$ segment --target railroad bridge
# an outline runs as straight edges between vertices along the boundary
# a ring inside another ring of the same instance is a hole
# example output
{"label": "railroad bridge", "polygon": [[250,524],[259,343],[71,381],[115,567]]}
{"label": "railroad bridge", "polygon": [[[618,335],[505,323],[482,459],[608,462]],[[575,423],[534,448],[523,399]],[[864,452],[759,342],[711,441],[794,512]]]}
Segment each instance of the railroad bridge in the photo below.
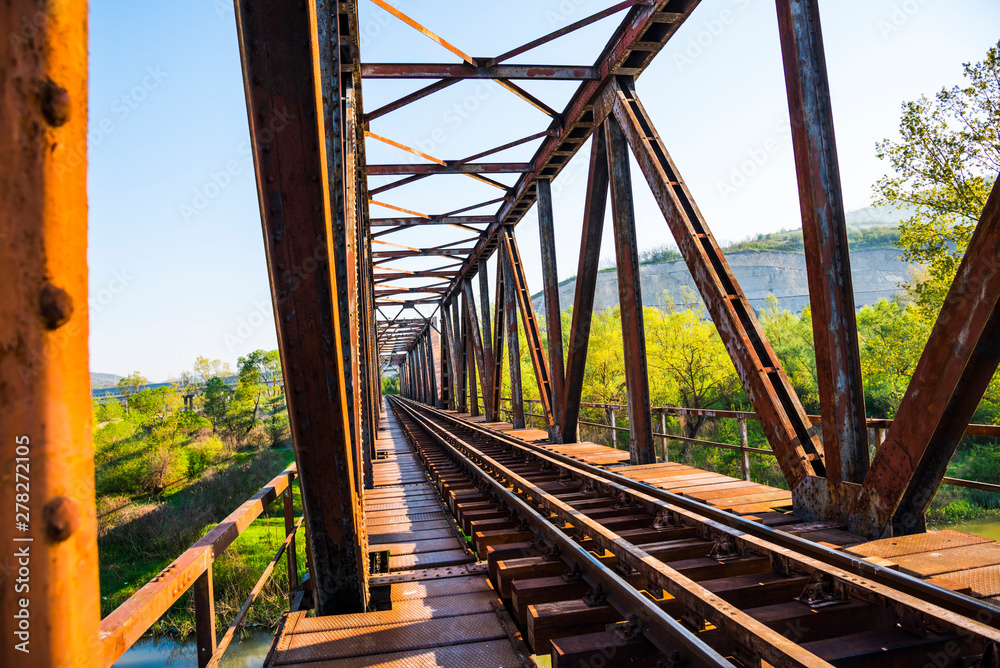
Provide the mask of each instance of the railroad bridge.
{"label": "railroad bridge", "polygon": [[[199,666],[216,665],[264,582],[284,558],[290,571],[290,603],[266,665],[555,666],[998,666],[996,597],[1000,594],[1000,545],[958,531],[924,532],[923,515],[998,363],[1000,196],[994,189],[904,398],[870,458],[843,205],[817,0],[776,0],[813,314],[822,432],[803,408],[636,89],[635,81],[698,6],[698,0],[626,0],[500,55],[473,56],[383,0],[372,1],[451,53],[442,63],[379,63],[362,60],[356,2],[237,0],[236,16],[260,209],[296,461],[105,619],[100,621],[87,354],[86,163],[66,153],[87,140],[87,3],[10,0],[0,11],[0,33],[21,35],[22,17],[41,17],[28,39],[5,41],[0,63],[4,289],[0,298],[3,506],[12,512],[29,494],[12,472],[30,467],[30,529],[0,522],[6,561],[2,606],[2,666],[112,665],[181,595],[194,591]],[[644,339],[632,190],[636,178],[647,182],[727,349],[791,492],[658,459]],[[491,80],[550,118],[544,127],[524,128],[521,138],[465,157],[436,156],[377,133],[378,119],[467,79]],[[595,283],[606,209],[613,229],[627,379],[628,451],[577,441]],[[227,632],[217,634],[211,562],[277,498],[285,499],[287,538]],[[580,150],[590,156],[574,301],[558,303],[551,182]],[[423,186],[442,175],[467,177],[498,192],[489,200],[424,212],[384,202],[381,194],[404,185]],[[583,64],[527,65],[516,57],[605,18],[618,22],[610,39]],[[534,314],[515,228],[537,206],[545,311]],[[362,85],[373,79],[417,79],[428,83],[377,109],[364,107]],[[554,109],[523,87],[525,81],[572,81],[576,87],[563,109]],[[405,164],[372,164],[365,158],[368,141],[383,142],[420,158]],[[537,383],[542,429],[525,428],[524,383]],[[399,372],[403,396],[382,398],[379,375],[388,368]],[[528,162],[501,161],[497,156],[526,143],[536,147]],[[534,378],[521,379],[519,329],[523,329]],[[30,561],[30,593],[16,595],[10,584]],[[307,544],[307,576],[299,582],[295,537]],[[560,329],[560,311],[572,305],[570,336],[542,336]],[[297,484],[305,516],[296,524],[290,499]],[[502,411],[501,379],[510,377],[509,407]],[[13,641],[30,627],[30,656]]]}

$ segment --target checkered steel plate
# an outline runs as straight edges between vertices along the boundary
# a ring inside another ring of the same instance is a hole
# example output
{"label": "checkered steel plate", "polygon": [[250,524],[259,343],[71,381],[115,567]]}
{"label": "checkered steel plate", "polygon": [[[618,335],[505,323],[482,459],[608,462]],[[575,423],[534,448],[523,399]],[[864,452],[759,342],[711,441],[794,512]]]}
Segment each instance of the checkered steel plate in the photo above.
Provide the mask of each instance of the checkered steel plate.
{"label": "checkered steel plate", "polygon": [[[288,649],[280,652],[275,661],[278,665],[342,658],[387,654],[493,640],[506,639],[505,633],[494,612],[466,616],[361,628],[324,630],[306,634],[296,634],[292,636]],[[471,662],[470,667],[484,665]]]}
{"label": "checkered steel plate", "polygon": [[849,548],[848,552],[866,557],[879,557],[889,559],[922,552],[930,552],[976,544],[994,542],[988,539],[953,530],[945,530],[884,539],[866,543]]}
{"label": "checkered steel plate", "polygon": [[445,518],[445,513],[441,511],[437,512],[407,514],[399,513],[388,513],[381,516],[366,517],[366,521],[369,526],[374,526],[401,523],[410,523],[434,521],[438,521]]}
{"label": "checkered steel plate", "polygon": [[944,577],[951,581],[969,587],[973,595],[977,597],[987,597],[1000,596],[1000,564],[985,567],[949,573]]}
{"label": "checkered steel plate", "polygon": [[[456,667],[469,668],[519,668],[522,664],[506,640],[479,643],[366,657],[356,657],[322,663],[324,668],[452,668]],[[307,664],[302,668],[313,668],[314,664]]]}
{"label": "checkered steel plate", "polygon": [[454,530],[446,528],[432,530],[383,533],[375,533],[369,532],[368,536],[370,545],[430,540],[448,538],[456,536]]}
{"label": "checkered steel plate", "polygon": [[1000,546],[996,543],[984,543],[939,551],[921,553],[899,557],[893,560],[903,572],[918,577],[925,578],[960,571],[965,571],[982,567],[1000,564]]}
{"label": "checkered steel plate", "polygon": [[425,580],[392,584],[390,591],[390,600],[394,602],[401,601],[446,597],[462,593],[485,592],[494,592],[493,588],[485,577],[449,577],[436,580]]}
{"label": "checkered steel plate", "polygon": [[480,591],[421,600],[399,601],[394,603],[392,610],[366,613],[304,618],[294,628],[293,634],[312,633],[322,631],[350,629],[440,619],[493,612],[490,601],[499,601],[491,591]]}
{"label": "checkered steel plate", "polygon": [[366,504],[366,512],[374,512],[423,508],[421,509],[432,508],[440,508],[440,503],[432,497],[424,500],[410,500],[401,502],[370,504]]}
{"label": "checkered steel plate", "polygon": [[434,540],[424,540],[420,541],[410,540],[405,540],[393,543],[383,543],[373,544],[369,536],[369,552],[389,550],[391,556],[437,552],[448,550],[465,550],[463,545],[453,533],[452,536]]}
{"label": "checkered steel plate", "polygon": [[452,550],[395,556],[390,555],[389,566],[390,571],[404,570],[420,568],[439,567],[473,562],[477,559],[471,554],[463,549]]}

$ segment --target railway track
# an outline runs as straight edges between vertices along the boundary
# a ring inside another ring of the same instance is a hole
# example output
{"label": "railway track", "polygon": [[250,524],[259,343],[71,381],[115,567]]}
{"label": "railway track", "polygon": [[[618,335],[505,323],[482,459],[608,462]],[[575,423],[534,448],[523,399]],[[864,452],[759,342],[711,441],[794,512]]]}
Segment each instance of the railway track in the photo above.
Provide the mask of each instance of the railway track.
{"label": "railway track", "polygon": [[404,399],[392,398],[391,405],[436,485],[479,558],[487,562],[490,579],[535,654],[551,654],[553,666],[771,666],[985,667],[1000,668],[1000,609],[829,548],[593,466]]}

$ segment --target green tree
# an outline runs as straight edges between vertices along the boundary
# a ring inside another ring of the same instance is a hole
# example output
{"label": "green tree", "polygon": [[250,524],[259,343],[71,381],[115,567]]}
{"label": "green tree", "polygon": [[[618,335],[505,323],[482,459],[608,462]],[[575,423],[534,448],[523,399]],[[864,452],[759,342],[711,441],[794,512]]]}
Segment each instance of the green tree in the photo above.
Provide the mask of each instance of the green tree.
{"label": "green tree", "polygon": [[877,144],[877,157],[888,161],[894,173],[884,177],[875,184],[876,204],[908,207],[916,212],[900,225],[901,236],[898,244],[905,260],[927,264],[927,280],[906,284],[916,297],[918,305],[930,316],[936,315],[950,286],[1000,167],[1000,47],[991,48],[982,62],[964,65],[965,85],[942,89],[931,99],[925,96],[903,104],[899,142],[887,139]]}
{"label": "green tree", "polygon": [[[668,298],[666,311],[650,308],[644,309],[648,365],[651,377],[667,378],[676,390],[677,403],[684,407],[700,409],[728,407],[742,389],[737,373],[713,323],[691,307],[681,310],[674,309]],[[685,416],[684,431],[687,437],[695,439],[705,423],[705,416]],[[681,452],[687,455],[687,443]]]}
{"label": "green tree", "polygon": [[205,397],[204,410],[205,415],[212,423],[213,433],[217,431],[218,427],[225,424],[225,420],[232,397],[232,391],[220,376],[216,375],[211,377],[206,381],[204,392]]}

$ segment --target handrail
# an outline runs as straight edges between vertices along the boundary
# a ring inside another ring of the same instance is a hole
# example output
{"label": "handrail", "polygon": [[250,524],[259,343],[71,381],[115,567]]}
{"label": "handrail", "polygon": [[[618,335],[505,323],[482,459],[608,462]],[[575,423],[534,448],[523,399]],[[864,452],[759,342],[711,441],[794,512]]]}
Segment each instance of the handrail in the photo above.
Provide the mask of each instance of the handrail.
{"label": "handrail", "polygon": [[[750,481],[748,453],[753,453],[774,456],[774,452],[769,449],[748,446],[746,421],[759,419],[755,412],[688,408],[671,406],[651,407],[651,413],[661,413],[661,426],[665,429],[664,418],[666,414],[700,416],[712,418],[736,419],[740,424],[740,444],[730,444],[653,431],[653,438],[664,438],[664,448],[668,440],[739,451],[741,455],[741,472],[745,480]],[[1000,484],[982,482],[944,476],[942,484],[996,493],[1000,493]],[[970,436],[1000,437],[1000,425],[969,424],[964,434]],[[876,431],[876,442],[881,443],[885,431],[892,425],[893,419],[875,418],[866,418],[866,425]],[[629,432],[629,427],[579,420],[578,424],[611,430],[614,448],[618,447],[617,432]],[[581,408],[598,408],[612,411],[627,410],[627,404],[581,403]],[[537,418],[545,419],[532,411],[532,404],[539,400],[525,398],[524,402],[528,404],[528,409],[524,414],[526,418]],[[821,416],[809,415],[808,419],[814,424],[821,424]],[[498,411],[511,414],[511,409],[501,407]],[[510,397],[502,397],[501,402],[510,402]],[[666,449],[664,449],[664,461],[666,461]]]}
{"label": "handrail", "polygon": [[[294,462],[234,511],[100,622],[100,636],[104,665],[110,667],[128,649],[190,588],[195,587],[195,610],[199,668],[207,666],[216,652],[214,597],[212,582],[212,564],[263,511],[280,496],[285,495],[286,543],[293,541],[300,522],[291,529],[291,505],[292,482],[298,474]],[[294,547],[289,553],[289,565],[295,568]]]}

